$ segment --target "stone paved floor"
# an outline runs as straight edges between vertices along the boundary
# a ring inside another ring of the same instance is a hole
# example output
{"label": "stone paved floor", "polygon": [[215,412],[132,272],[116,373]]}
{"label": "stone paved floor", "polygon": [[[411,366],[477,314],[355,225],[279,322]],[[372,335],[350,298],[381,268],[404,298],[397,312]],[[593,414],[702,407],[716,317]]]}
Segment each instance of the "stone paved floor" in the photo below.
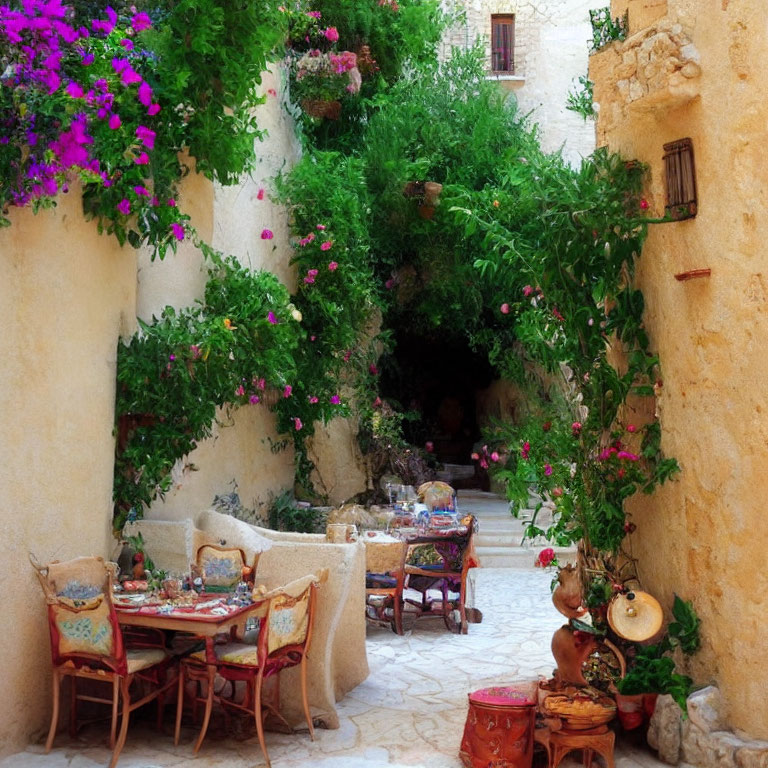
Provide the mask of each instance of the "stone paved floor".
{"label": "stone paved floor", "polygon": [[[267,733],[267,742],[274,768],[461,768],[457,755],[465,718],[467,692],[487,685],[551,674],[553,663],[549,648],[552,632],[564,622],[549,601],[550,573],[536,570],[477,569],[475,605],[483,611],[483,623],[471,625],[467,636],[449,634],[440,620],[422,619],[402,638],[383,628],[370,628],[368,648],[371,676],[337,704],[342,725],[337,731],[317,730],[317,741],[311,743],[306,732],[289,735]],[[196,768],[253,768],[264,765],[256,738],[226,739],[215,730],[193,762],[191,744],[193,732],[188,730],[181,746],[174,749],[171,738],[137,724],[131,731],[117,768],[161,768],[190,765]],[[0,768],[92,768],[108,764],[110,754],[101,741],[104,731],[95,729],[70,743],[64,733],[57,736],[58,747],[46,756],[38,745],[0,761]],[[617,748],[616,768],[662,768],[651,753],[624,743]],[[575,768],[577,762],[566,760],[563,768]]]}

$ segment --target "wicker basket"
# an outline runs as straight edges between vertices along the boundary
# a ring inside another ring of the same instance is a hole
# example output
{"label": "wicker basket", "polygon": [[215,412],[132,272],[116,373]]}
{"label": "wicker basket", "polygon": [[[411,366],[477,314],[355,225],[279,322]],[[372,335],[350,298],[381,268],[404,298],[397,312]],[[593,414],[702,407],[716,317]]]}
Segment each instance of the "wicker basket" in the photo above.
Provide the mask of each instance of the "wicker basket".
{"label": "wicker basket", "polygon": [[301,103],[302,110],[309,116],[320,119],[339,120],[341,113],[341,103],[335,100],[333,101],[309,99],[304,99]]}

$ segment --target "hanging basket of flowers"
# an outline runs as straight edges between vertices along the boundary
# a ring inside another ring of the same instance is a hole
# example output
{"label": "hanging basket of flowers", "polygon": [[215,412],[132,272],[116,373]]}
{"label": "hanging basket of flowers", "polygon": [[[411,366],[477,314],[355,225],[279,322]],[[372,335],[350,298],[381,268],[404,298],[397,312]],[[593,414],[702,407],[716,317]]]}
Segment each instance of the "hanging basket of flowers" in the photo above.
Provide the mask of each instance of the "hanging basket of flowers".
{"label": "hanging basket of flowers", "polygon": [[307,99],[301,100],[301,107],[304,113],[311,117],[319,119],[338,120],[341,114],[341,102],[337,100]]}
{"label": "hanging basket of flowers", "polygon": [[292,68],[292,90],[306,115],[320,119],[338,120],[341,114],[341,99],[346,95],[359,93],[362,79],[357,66],[357,55],[351,51],[333,52],[322,52],[317,48],[304,54],[296,60]]}

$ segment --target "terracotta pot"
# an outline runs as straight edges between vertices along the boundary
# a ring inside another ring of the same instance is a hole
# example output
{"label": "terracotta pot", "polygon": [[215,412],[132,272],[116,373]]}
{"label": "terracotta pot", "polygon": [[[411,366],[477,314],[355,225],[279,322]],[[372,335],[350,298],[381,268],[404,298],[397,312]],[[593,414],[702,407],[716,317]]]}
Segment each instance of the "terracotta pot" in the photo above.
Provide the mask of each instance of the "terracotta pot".
{"label": "terracotta pot", "polygon": [[424,182],[424,201],[426,205],[435,206],[437,205],[442,189],[442,184],[434,182]]}
{"label": "terracotta pot", "polygon": [[646,718],[649,719],[652,717],[655,711],[656,702],[658,697],[658,693],[647,693],[643,695],[643,708]]}
{"label": "terracotta pot", "polygon": [[423,219],[427,220],[431,220],[434,216],[435,211],[435,207],[427,205],[421,204],[418,209],[419,216]]}
{"label": "terracotta pot", "polygon": [[643,704],[644,694],[630,695],[625,695],[618,693],[615,696],[617,707],[617,716],[624,730],[633,730],[641,726],[644,721],[644,715]]}
{"label": "terracotta pot", "polygon": [[303,99],[301,103],[302,110],[310,116],[321,119],[338,120],[341,114],[341,103],[338,101],[333,101],[314,99]]}

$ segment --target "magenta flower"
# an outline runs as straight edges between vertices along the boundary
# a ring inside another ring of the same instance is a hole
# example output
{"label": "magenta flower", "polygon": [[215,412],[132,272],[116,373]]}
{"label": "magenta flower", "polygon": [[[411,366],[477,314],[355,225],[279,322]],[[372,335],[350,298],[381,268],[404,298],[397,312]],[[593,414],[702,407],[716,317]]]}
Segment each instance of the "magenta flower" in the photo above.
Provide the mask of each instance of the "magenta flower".
{"label": "magenta flower", "polygon": [[174,198],[169,198],[167,202],[167,206],[172,207],[176,207],[176,202]]}
{"label": "magenta flower", "polygon": [[318,224],[317,226],[316,224],[316,229],[320,231],[324,231],[326,228],[326,226],[322,224]]}
{"label": "magenta flower", "polygon": [[118,114],[114,113],[110,116],[108,125],[110,129],[115,130],[121,127],[121,120]]}
{"label": "magenta flower", "polygon": [[145,126],[141,125],[136,128],[136,136],[149,150],[153,150],[156,134],[154,131]]}
{"label": "magenta flower", "polygon": [[348,362],[351,356],[352,352],[352,350],[346,350],[343,356],[343,360],[344,362]]}
{"label": "magenta flower", "polygon": [[330,42],[335,42],[339,40],[339,35],[338,30],[334,27],[329,27],[322,31],[323,36]]}
{"label": "magenta flower", "polygon": [[301,419],[297,417],[294,417],[293,422],[294,420],[294,427],[296,431],[298,431],[302,429],[303,425]]}
{"label": "magenta flower", "polygon": [[144,80],[139,86],[137,94],[139,102],[143,105],[147,107],[151,106],[152,100],[152,90],[150,86]]}
{"label": "magenta flower", "polygon": [[139,196],[151,197],[149,191],[143,186],[138,185],[133,187],[134,192]]}
{"label": "magenta flower", "polygon": [[249,402],[252,404],[256,404],[260,402],[260,398],[256,395],[254,394],[249,397]]}
{"label": "magenta flower", "polygon": [[471,455],[471,459],[474,460],[479,460],[479,455],[477,452],[473,452]]}
{"label": "magenta flower", "polygon": [[500,459],[500,455],[495,451],[491,453],[490,457],[493,462],[498,462]]}
{"label": "magenta flower", "polygon": [[636,431],[636,426],[632,424],[628,424],[626,428],[628,432],[633,433]]}
{"label": "magenta flower", "polygon": [[263,391],[264,391],[266,386],[265,381],[266,380],[262,377],[263,378],[254,378],[252,382],[255,387]]}
{"label": "magenta flower", "polygon": [[582,423],[577,421],[572,423],[572,432],[573,436],[578,437],[582,428]]}
{"label": "magenta flower", "polygon": [[283,398],[287,398],[291,397],[292,393],[292,386],[290,385],[285,385],[283,392]]}
{"label": "magenta flower", "polygon": [[151,200],[151,204],[153,207],[157,207],[159,204],[159,200],[157,196],[153,196]]}
{"label": "magenta flower", "polygon": [[330,399],[330,403],[336,405],[340,404],[341,401],[339,396],[337,395],[332,395]]}
{"label": "magenta flower", "polygon": [[523,295],[526,297],[530,296],[534,291],[533,287],[529,285],[526,285],[523,289]]}
{"label": "magenta flower", "polygon": [[552,474],[553,470],[550,464],[545,464],[544,471],[545,476],[549,476]]}
{"label": "magenta flower", "polygon": [[311,276],[308,276],[304,277],[303,282],[306,284],[314,284],[315,280],[315,278]]}
{"label": "magenta flower", "polygon": [[151,20],[148,14],[144,12],[141,12],[136,14],[132,17],[131,24],[135,32],[139,32],[151,27]]}
{"label": "magenta flower", "polygon": [[392,277],[385,282],[385,288],[389,290],[391,290],[395,285],[395,281]]}
{"label": "magenta flower", "polygon": [[315,404],[319,402],[319,398],[315,396],[309,396],[308,400],[310,404]]}
{"label": "magenta flower", "polygon": [[198,359],[202,354],[201,349],[198,345],[192,344],[189,348],[192,353],[193,357],[193,359]]}
{"label": "magenta flower", "polygon": [[239,385],[235,391],[235,395],[238,396],[242,396],[246,393],[242,384],[240,385]]}
{"label": "magenta flower", "polygon": [[76,82],[73,81],[68,84],[66,88],[66,92],[70,97],[75,98],[82,98],[84,94],[82,87]]}
{"label": "magenta flower", "polygon": [[160,104],[154,103],[148,107],[147,112],[148,116],[153,116],[157,114],[161,109]]}
{"label": "magenta flower", "polygon": [[273,311],[269,311],[268,314],[267,318],[270,324],[274,324],[273,325],[278,323],[278,319]]}
{"label": "magenta flower", "polygon": [[332,246],[332,241],[326,241],[321,244],[320,249],[323,251],[329,251]]}
{"label": "magenta flower", "polygon": [[331,261],[328,265],[328,270],[331,271],[335,271],[338,267],[338,263],[334,261]]}
{"label": "magenta flower", "polygon": [[134,48],[134,42],[129,39],[125,38],[120,40],[120,45],[126,50],[131,52]]}
{"label": "magenta flower", "polygon": [[[141,152],[138,156],[134,158],[134,163],[138,165],[145,165],[149,163],[149,155],[145,152]],[[153,204],[157,205],[154,201],[157,198],[153,198]]]}
{"label": "magenta flower", "polygon": [[174,221],[171,225],[172,232],[178,241],[182,241],[185,236],[185,232],[183,226],[175,222]]}
{"label": "magenta flower", "polygon": [[256,196],[257,200],[263,200],[264,198],[265,191],[263,187],[260,187],[257,192]]}
{"label": "magenta flower", "polygon": [[500,307],[500,312],[503,314],[509,314],[510,311],[510,307],[508,303],[503,303]]}
{"label": "magenta flower", "polygon": [[175,354],[170,354],[169,356],[169,360],[172,362],[176,360],[176,358]]}
{"label": "magenta flower", "polygon": [[123,198],[116,206],[117,209],[121,214],[126,215],[130,214],[130,203],[127,198]]}
{"label": "magenta flower", "polygon": [[623,451],[618,451],[616,455],[618,459],[624,459],[632,461],[639,461],[639,456],[629,452],[621,450]]}
{"label": "magenta flower", "polygon": [[266,228],[262,230],[261,235],[261,239],[264,240],[269,240],[273,239],[274,235],[272,231]]}
{"label": "magenta flower", "polygon": [[369,364],[369,372],[373,375],[378,375],[378,370],[375,364],[371,364],[370,366]]}

